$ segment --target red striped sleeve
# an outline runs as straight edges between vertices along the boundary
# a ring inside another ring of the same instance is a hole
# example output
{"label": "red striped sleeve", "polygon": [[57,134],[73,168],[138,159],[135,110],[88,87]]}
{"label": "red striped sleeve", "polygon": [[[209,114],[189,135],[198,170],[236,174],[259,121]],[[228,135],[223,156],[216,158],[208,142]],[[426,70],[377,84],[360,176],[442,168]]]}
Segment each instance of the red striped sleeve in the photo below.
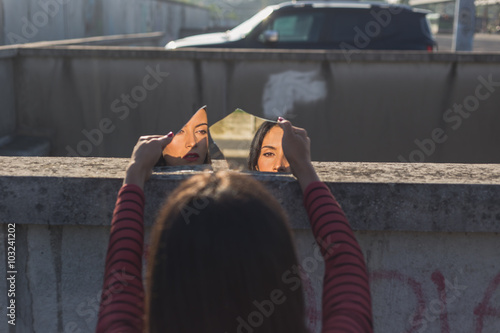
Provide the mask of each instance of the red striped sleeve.
{"label": "red striped sleeve", "polygon": [[373,332],[371,301],[367,270],[362,251],[342,210],[325,184],[321,182],[312,182],[304,192],[304,204],[308,213],[313,233],[321,249],[322,254],[325,260],[325,272],[323,286],[322,308],[323,312],[323,325],[322,332]]}
{"label": "red striped sleeve", "polygon": [[142,332],[143,326],[144,300],[144,292],[142,280],[142,260],[144,232],[143,218],[144,210],[144,193],[138,186],[129,184],[123,186],[119,192],[113,215],[106,259],[104,281],[101,298],[101,302],[96,332]]}

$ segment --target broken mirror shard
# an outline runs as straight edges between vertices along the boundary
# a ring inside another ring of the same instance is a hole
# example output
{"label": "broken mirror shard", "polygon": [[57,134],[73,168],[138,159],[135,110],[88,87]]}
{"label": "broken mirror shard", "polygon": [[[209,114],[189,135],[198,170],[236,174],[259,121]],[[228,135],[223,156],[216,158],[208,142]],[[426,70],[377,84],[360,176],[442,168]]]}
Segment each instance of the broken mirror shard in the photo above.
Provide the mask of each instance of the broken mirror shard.
{"label": "broken mirror shard", "polygon": [[250,114],[241,109],[237,109],[230,114],[210,127],[210,134],[214,142],[221,152],[227,161],[230,169],[237,170],[248,170],[248,162],[250,149],[252,141],[259,127],[267,120]]}
{"label": "broken mirror shard", "polygon": [[207,118],[206,105],[197,111],[184,126],[177,132],[172,140],[164,149],[161,157],[156,166],[172,166],[176,167],[183,166],[191,166],[211,164],[210,143],[210,137]]}

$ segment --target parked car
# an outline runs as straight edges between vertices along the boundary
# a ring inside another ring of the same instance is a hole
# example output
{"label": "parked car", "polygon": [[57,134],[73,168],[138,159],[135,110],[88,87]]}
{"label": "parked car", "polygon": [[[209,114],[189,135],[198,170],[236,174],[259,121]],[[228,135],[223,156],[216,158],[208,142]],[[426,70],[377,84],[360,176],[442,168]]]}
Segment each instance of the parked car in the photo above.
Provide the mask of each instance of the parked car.
{"label": "parked car", "polygon": [[298,1],[269,6],[238,26],[225,32],[197,35],[169,42],[164,48],[171,49],[188,47],[237,48],[338,49],[413,50],[426,50],[431,51],[435,49],[436,43],[432,35],[426,15],[431,11],[413,8],[405,5],[399,5],[376,2],[360,2]]}

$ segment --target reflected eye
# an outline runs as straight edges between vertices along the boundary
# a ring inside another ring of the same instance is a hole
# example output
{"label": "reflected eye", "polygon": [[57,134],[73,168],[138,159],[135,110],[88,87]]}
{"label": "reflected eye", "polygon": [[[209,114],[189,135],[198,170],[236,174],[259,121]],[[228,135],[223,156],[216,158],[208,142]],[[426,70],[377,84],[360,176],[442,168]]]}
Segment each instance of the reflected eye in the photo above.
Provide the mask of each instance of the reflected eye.
{"label": "reflected eye", "polygon": [[195,132],[201,134],[203,135],[206,135],[208,131],[206,130],[199,130]]}

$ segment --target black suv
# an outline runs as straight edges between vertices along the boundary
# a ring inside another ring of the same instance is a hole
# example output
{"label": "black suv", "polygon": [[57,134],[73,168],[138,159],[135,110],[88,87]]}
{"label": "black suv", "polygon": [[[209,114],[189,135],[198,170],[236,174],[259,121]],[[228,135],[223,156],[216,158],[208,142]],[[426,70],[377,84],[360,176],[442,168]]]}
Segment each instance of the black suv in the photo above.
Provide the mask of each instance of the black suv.
{"label": "black suv", "polygon": [[310,1],[306,2],[291,2],[267,7],[248,20],[231,30],[225,32],[197,35],[169,42],[165,48],[170,49],[185,47],[240,48],[276,48],[299,49],[328,49],[357,50],[369,49],[374,50],[434,50],[436,43],[430,30],[426,16],[430,11],[418,9],[403,5],[396,5],[377,2],[349,2]]}

